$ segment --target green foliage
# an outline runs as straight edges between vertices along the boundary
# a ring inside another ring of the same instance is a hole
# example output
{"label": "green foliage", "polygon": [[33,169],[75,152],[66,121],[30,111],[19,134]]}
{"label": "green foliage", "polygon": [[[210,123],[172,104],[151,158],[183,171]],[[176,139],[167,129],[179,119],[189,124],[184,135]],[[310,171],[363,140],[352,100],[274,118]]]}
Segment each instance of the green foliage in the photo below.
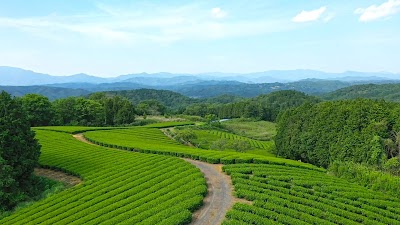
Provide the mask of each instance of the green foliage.
{"label": "green foliage", "polygon": [[[394,157],[390,159],[383,165],[383,169],[395,175],[399,176],[400,174],[400,158],[398,157]],[[397,190],[399,190],[398,188]],[[400,184],[400,181],[399,182]]]}
{"label": "green foliage", "polygon": [[227,139],[220,139],[213,141],[210,146],[210,149],[221,151],[225,150],[229,148],[228,146],[229,144]]}
{"label": "green foliage", "polygon": [[100,103],[96,101],[80,97],[76,98],[74,97],[70,97],[65,99],[60,99],[53,102],[53,106],[56,114],[53,124],[58,125],[73,125],[94,126],[98,126],[103,125],[104,121],[104,111]]}
{"label": "green foliage", "polygon": [[[153,101],[157,102],[158,106],[163,106],[162,110],[164,111],[168,110],[164,107],[167,107],[170,111],[174,113],[183,111],[186,106],[198,101],[193,99],[172,91],[163,90],[143,89],[137,89],[139,90],[115,91],[103,92],[108,96],[120,96],[128,99],[132,102],[137,105],[141,103],[149,104]],[[164,112],[157,111],[162,115]],[[146,115],[152,115],[151,113]],[[150,100],[150,102],[147,101]]]}
{"label": "green foliage", "polygon": [[261,83],[253,84],[233,82],[219,82],[215,83],[211,82],[199,83],[201,84],[186,85],[182,87],[176,87],[175,90],[184,95],[199,98],[208,98],[221,95],[232,95],[250,98],[253,97],[264,94],[268,94],[272,92],[286,90],[294,90],[310,94],[314,94],[318,95],[334,91],[341,88],[351,86],[351,83],[331,80],[313,79],[306,79],[304,80],[287,83]]}
{"label": "green foliage", "polygon": [[362,85],[356,85],[348,87],[343,88],[330,93],[324,95],[323,98],[327,100],[335,100],[354,99],[358,98],[379,99],[383,99],[387,101],[400,102],[400,84],[366,84]]}
{"label": "green foliage", "polygon": [[147,100],[140,102],[137,106],[137,111],[138,115],[144,115],[142,116],[153,115],[163,115],[167,112],[167,108],[157,100]]}
{"label": "green foliage", "polygon": [[146,153],[150,153],[188,158],[204,161],[211,163],[221,163],[225,164],[249,162],[259,163],[278,164],[297,167],[301,167],[316,170],[324,170],[311,165],[296,161],[273,157],[246,153],[240,153],[229,151],[222,151],[206,150],[189,147],[181,144],[165,136],[163,132],[156,128],[140,127],[134,127],[134,128],[119,130],[92,131],[84,133],[86,139],[96,144],[104,146]]}
{"label": "green foliage", "polygon": [[[335,161],[329,167],[329,173],[341,178],[344,178],[376,191],[384,192],[395,196],[400,197],[399,188],[400,190],[400,177],[398,177],[400,169],[400,164],[399,160],[397,157],[390,159],[384,164],[383,169],[388,172],[383,172],[369,165],[365,165],[356,163]],[[390,174],[394,172],[395,176]]]}
{"label": "green foliage", "polygon": [[231,176],[237,197],[252,201],[252,204],[236,203],[226,216],[225,224],[333,224],[400,224],[400,198],[367,189],[356,184],[321,172],[278,165],[235,164],[223,166],[223,170]]}
{"label": "green foliage", "polygon": [[185,121],[177,122],[173,121],[171,122],[167,122],[155,123],[147,125],[144,127],[155,128],[162,128],[175,127],[179,126],[194,125],[194,123],[189,121]]}
{"label": "green foliage", "polygon": [[273,140],[276,134],[276,124],[268,121],[261,121],[249,119],[241,118],[239,119],[232,119],[221,123],[223,129],[227,130],[231,133],[238,135],[244,136],[253,139],[263,141],[268,141]]}
{"label": "green foliage", "polygon": [[303,93],[295,91],[278,91],[265,95],[261,95],[255,98],[245,100],[237,102],[225,104],[213,104],[201,103],[193,104],[187,107],[184,113],[190,115],[198,115],[203,117],[209,114],[214,114],[221,118],[238,118],[243,117],[260,119],[270,121],[274,121],[279,113],[284,110],[298,106],[306,102],[315,103],[320,101],[317,97],[309,96]]}
{"label": "green foliage", "polygon": [[77,126],[47,126],[45,127],[35,127],[35,130],[43,130],[60,132],[72,134],[82,133],[82,132],[98,130],[102,130],[119,129],[125,129],[129,127],[95,127]]}
{"label": "green foliage", "polygon": [[20,101],[11,98],[9,94],[3,91],[0,95],[0,200],[0,211],[12,209],[18,202],[26,200],[28,196],[36,195],[39,182],[32,174],[35,166],[37,166],[40,153],[40,146],[35,138],[35,133],[30,128],[30,123],[26,113]]}
{"label": "green foliage", "polygon": [[38,130],[37,135],[43,147],[40,163],[51,167],[62,168],[73,173],[78,174],[83,178],[84,182],[72,188],[54,195],[21,209],[13,214],[0,220],[0,224],[6,225],[11,224],[97,224],[102,223],[115,224],[119,223],[132,224],[155,224],[163,222],[167,224],[188,224],[191,220],[191,213],[202,205],[203,199],[207,192],[206,182],[201,172],[194,166],[180,159],[152,154],[141,154],[125,151],[120,151],[86,144],[78,141],[69,134],[58,132]]}
{"label": "green foliage", "polygon": [[379,165],[383,163],[386,158],[391,158],[392,156],[385,153],[385,139],[392,137],[393,131],[399,129],[400,116],[398,112],[400,108],[399,104],[362,99],[352,100],[332,102],[325,102],[314,105],[306,104],[300,107],[284,112],[278,119],[276,140],[277,154],[284,157],[311,163],[319,166],[328,167],[329,163],[336,160],[345,161],[364,162]]}
{"label": "green foliage", "polygon": [[125,99],[119,96],[109,97],[102,93],[97,93],[92,95],[90,99],[79,97],[78,98],[72,97],[57,100],[52,103],[55,111],[55,118],[52,124],[59,125],[101,126],[106,125],[110,126],[128,124],[134,122],[135,118],[135,109],[132,103]]}
{"label": "green foliage", "polygon": [[27,113],[28,120],[30,124],[31,127],[40,126],[48,126],[52,120],[54,115],[54,111],[51,103],[48,98],[41,95],[35,94],[28,94],[20,98],[22,105],[24,109]]}
{"label": "green foliage", "polygon": [[177,130],[174,139],[181,143],[193,143],[196,138],[197,140],[197,135],[192,131],[194,130],[188,129],[183,129],[181,130]]}
{"label": "green foliage", "polygon": [[94,100],[101,104],[101,108],[103,115],[99,115],[101,120],[104,125],[116,125],[129,124],[135,121],[135,109],[132,103],[127,99],[120,96],[108,96],[104,93],[95,93],[90,96],[90,99]]}

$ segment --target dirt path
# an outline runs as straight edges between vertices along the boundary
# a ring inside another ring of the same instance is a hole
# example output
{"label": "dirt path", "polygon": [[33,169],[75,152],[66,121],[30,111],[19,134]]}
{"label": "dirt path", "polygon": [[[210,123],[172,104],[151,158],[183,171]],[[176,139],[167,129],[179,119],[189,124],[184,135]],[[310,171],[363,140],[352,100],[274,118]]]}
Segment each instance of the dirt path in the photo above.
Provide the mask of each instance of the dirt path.
{"label": "dirt path", "polygon": [[205,176],[207,182],[208,190],[208,194],[205,198],[203,207],[201,208],[193,214],[193,219],[191,224],[196,225],[214,225],[221,224],[224,219],[227,212],[232,206],[234,202],[234,199],[232,195],[232,187],[231,183],[230,178],[221,171],[222,165],[211,164],[199,161],[188,159],[182,159],[198,167]]}
{"label": "dirt path", "polygon": [[87,143],[85,144],[96,145],[94,144],[91,142],[90,142],[84,138],[83,133],[77,133],[79,134],[74,134],[73,137],[82,142]]}
{"label": "dirt path", "polygon": [[[232,207],[234,203],[239,202],[250,204],[252,203],[242,199],[235,198],[232,194],[234,189],[233,188],[231,180],[229,176],[222,172],[222,164],[211,164],[199,161],[184,158],[182,159],[194,165],[199,168],[204,175],[206,179],[208,188],[208,193],[204,200],[204,205],[200,209],[193,213],[192,225],[217,225],[221,224],[224,219],[227,212]],[[77,134],[72,136],[78,140],[92,145],[95,145],[84,138],[82,134]]]}
{"label": "dirt path", "polygon": [[65,184],[67,188],[74,186],[81,183],[82,181],[79,177],[73,176],[60,171],[53,170],[49,169],[40,168],[36,168],[35,167],[34,172],[35,175],[45,177],[54,180],[59,181]]}

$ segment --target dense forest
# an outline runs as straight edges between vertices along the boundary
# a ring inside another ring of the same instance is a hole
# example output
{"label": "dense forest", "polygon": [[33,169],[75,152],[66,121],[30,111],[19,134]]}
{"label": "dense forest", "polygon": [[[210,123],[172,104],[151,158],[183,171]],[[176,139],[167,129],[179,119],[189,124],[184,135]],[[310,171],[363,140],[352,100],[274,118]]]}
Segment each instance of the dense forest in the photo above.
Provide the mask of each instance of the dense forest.
{"label": "dense forest", "polygon": [[277,121],[277,134],[276,139],[277,153],[279,156],[311,163],[318,166],[327,167],[334,161],[342,161],[369,164],[390,170],[390,167],[397,167],[400,152],[400,104],[388,102],[381,100],[356,99],[358,100],[347,100],[328,102],[324,102],[316,104],[305,104],[300,107],[288,110],[281,114]]}
{"label": "dense forest", "polygon": [[214,118],[250,118],[269,121],[274,121],[280,112],[290,108],[296,107],[305,103],[316,103],[321,101],[319,98],[295,91],[279,91],[249,99],[228,95],[224,95],[206,99],[193,99],[171,91],[146,89],[139,89],[139,90],[104,92],[100,92],[94,93],[86,97],[71,97],[58,99],[54,101],[50,101],[47,97],[36,94],[28,94],[19,98],[24,108],[28,113],[28,118],[31,126],[66,125],[102,126],[128,125],[134,123],[136,115],[142,116],[153,115],[169,115],[184,114],[205,117],[209,115]]}
{"label": "dense forest", "polygon": [[184,113],[190,115],[204,116],[208,114],[213,114],[220,118],[238,118],[243,117],[248,118],[252,118],[269,121],[274,121],[279,113],[287,109],[299,106],[307,102],[312,103],[316,103],[321,100],[316,97],[307,95],[301,92],[288,90],[286,91],[279,91],[273,92],[267,95],[261,95],[257,97],[236,102],[224,104],[208,103],[201,103],[193,104],[187,107]]}
{"label": "dense forest", "polygon": [[400,102],[400,84],[365,84],[363,85],[356,85],[340,89],[330,93],[323,95],[323,98],[327,100],[333,100],[354,99],[359,98],[378,99],[382,99],[395,102]]}
{"label": "dense forest", "polygon": [[35,94],[28,94],[18,99],[22,102],[23,109],[28,112],[28,120],[31,126],[65,125],[73,125],[96,126],[127,124],[132,123],[135,119],[135,109],[133,104],[128,100],[119,96],[109,97],[103,93],[99,93],[88,98],[78,97],[69,97],[52,102],[47,98],[43,96]]}

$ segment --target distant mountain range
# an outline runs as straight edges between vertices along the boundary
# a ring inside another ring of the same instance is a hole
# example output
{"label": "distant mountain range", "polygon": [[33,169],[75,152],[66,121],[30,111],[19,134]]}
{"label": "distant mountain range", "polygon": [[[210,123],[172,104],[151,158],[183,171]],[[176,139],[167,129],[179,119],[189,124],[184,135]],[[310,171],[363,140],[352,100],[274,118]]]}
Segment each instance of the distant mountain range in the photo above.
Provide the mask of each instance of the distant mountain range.
{"label": "distant mountain range", "polygon": [[181,85],[198,83],[211,80],[218,81],[235,81],[245,83],[284,83],[297,81],[310,78],[326,79],[331,80],[336,80],[348,82],[366,81],[383,82],[393,80],[400,80],[400,74],[389,73],[385,72],[369,73],[350,71],[342,73],[329,73],[312,70],[278,70],[244,74],[232,73],[213,73],[191,74],[155,73],[151,74],[143,73],[123,75],[112,78],[105,78],[84,74],[79,74],[68,76],[54,76],[35,72],[18,68],[10,67],[0,66],[0,85],[5,86],[23,86],[42,85],[68,83],[88,83],[92,84],[111,83],[133,83],[137,85],[154,86],[160,86]]}
{"label": "distant mountain range", "polygon": [[150,74],[144,73],[123,75],[112,78],[104,78],[83,74],[79,74],[68,76],[52,76],[18,68],[8,67],[0,67],[0,90],[5,90],[15,96],[20,96],[29,93],[35,93],[44,95],[50,98],[51,100],[73,96],[87,95],[94,92],[105,91],[133,90],[138,89],[149,89],[168,90],[180,93],[186,96],[196,98],[208,98],[226,94],[244,97],[253,97],[258,95],[280,90],[295,90],[304,92],[308,94],[320,95],[357,84],[367,84],[371,83],[376,84],[400,83],[400,74],[386,73],[363,73],[359,72],[327,73],[319,71],[307,70],[270,71],[244,74],[228,73],[179,74],[165,73],[158,73]]}

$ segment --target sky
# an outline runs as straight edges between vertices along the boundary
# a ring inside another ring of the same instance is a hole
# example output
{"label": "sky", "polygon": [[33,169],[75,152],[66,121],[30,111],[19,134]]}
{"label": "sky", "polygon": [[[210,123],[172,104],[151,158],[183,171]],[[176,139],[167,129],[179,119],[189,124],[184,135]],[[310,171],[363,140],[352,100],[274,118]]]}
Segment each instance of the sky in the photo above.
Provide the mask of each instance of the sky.
{"label": "sky", "polygon": [[122,0],[105,1],[97,0],[43,0],[37,1],[15,0],[0,0],[0,66],[12,66],[54,75],[67,75],[83,73],[106,77],[143,72],[153,73],[157,72],[190,73],[221,72],[244,73],[275,70],[310,69],[328,72],[358,71],[369,72],[378,72],[382,71],[400,73],[400,0],[334,0],[330,1],[312,0],[228,0],[192,1],[170,0],[136,1]]}

